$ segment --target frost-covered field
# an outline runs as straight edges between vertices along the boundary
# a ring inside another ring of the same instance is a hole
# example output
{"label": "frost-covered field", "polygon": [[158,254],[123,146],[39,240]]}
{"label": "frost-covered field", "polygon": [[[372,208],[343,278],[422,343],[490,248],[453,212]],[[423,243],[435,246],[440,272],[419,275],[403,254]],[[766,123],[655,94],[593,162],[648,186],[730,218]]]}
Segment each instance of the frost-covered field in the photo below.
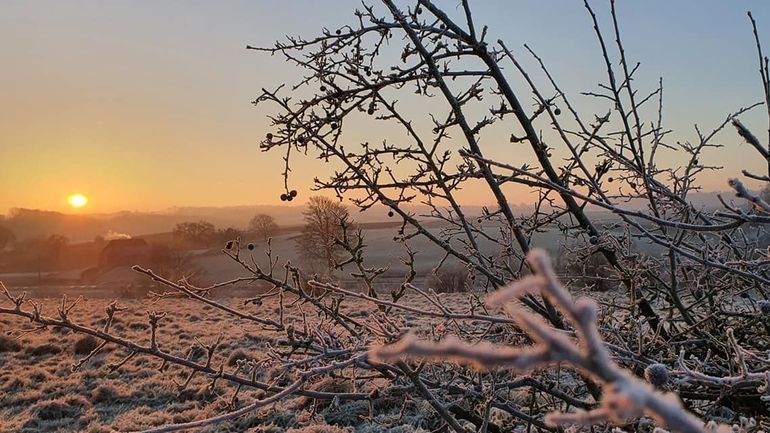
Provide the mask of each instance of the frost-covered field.
{"label": "frost-covered field", "polygon": [[[211,388],[212,378],[197,373],[183,390],[180,385],[188,378],[189,370],[174,365],[160,372],[161,362],[150,357],[137,355],[115,371],[110,372],[110,364],[120,362],[128,353],[110,344],[100,353],[74,372],[71,367],[94,348],[97,340],[59,328],[19,334],[21,330],[32,329],[25,319],[0,315],[0,428],[0,432],[124,432],[209,417],[230,410],[236,386],[219,379]],[[149,342],[148,309],[170,313],[160,323],[158,345],[163,350],[185,358],[197,340],[208,345],[221,333],[224,337],[211,365],[224,365],[225,372],[237,369],[236,359],[264,360],[268,355],[266,350],[280,335],[247,321],[234,319],[210,307],[181,299],[166,299],[155,302],[147,300],[126,300],[119,303],[129,309],[118,314],[112,326],[114,333],[141,344]],[[366,400],[335,403],[298,397],[264,408],[233,423],[200,430],[205,431],[292,431],[296,432],[381,431],[404,432],[434,429],[441,425],[430,408],[423,403],[406,402],[398,389],[384,390],[371,407]],[[341,381],[325,377],[314,381],[307,388],[318,390],[370,392],[387,384],[379,380]],[[84,300],[71,313],[73,322],[96,328],[103,326],[106,299]],[[286,378],[278,377],[278,368],[259,369],[257,380],[282,385]],[[237,406],[263,396],[264,392],[243,387],[238,394]],[[361,303],[349,302],[346,307],[351,316],[363,318],[374,310]],[[252,311],[273,318],[278,312],[275,302],[268,301]],[[55,317],[58,299],[43,300],[44,314]],[[422,323],[408,315],[394,315],[394,320],[404,320],[408,326],[419,327]],[[205,360],[205,352],[197,346],[190,359]],[[450,303],[460,303],[464,295],[441,295]],[[242,304],[243,299],[229,299],[221,301],[231,305]],[[408,298],[406,303],[420,303],[417,298]],[[300,318],[294,315],[293,319],[300,326]]]}

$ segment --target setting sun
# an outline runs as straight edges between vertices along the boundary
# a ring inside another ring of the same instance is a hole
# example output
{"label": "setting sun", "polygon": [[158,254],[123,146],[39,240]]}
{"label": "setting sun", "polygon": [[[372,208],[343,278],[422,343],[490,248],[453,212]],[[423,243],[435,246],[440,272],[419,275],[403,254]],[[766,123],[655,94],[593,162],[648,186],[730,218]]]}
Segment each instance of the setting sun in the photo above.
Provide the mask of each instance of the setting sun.
{"label": "setting sun", "polygon": [[88,198],[85,195],[81,194],[73,194],[68,197],[68,203],[74,208],[81,208],[85,206],[88,202]]}

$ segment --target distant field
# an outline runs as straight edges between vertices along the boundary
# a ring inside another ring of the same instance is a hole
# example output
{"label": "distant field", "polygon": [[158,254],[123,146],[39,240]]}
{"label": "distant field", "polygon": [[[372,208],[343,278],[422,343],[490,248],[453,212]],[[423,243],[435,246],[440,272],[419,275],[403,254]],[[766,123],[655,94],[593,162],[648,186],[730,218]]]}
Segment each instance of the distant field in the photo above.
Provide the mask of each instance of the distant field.
{"label": "distant field", "polygon": [[[57,297],[66,292],[70,294],[81,294],[92,297],[109,297],[125,295],[126,291],[118,289],[127,286],[142,286],[150,283],[147,278],[132,271],[128,265],[109,270],[94,282],[84,282],[79,279],[84,268],[60,272],[36,272],[0,274],[0,280],[12,287],[29,291],[32,295],[40,297]],[[403,245],[393,239],[397,232],[397,224],[386,222],[365,224],[364,231],[366,247],[364,255],[368,266],[387,268],[386,272],[377,280],[377,288],[388,292],[399,285],[407,270],[401,259],[407,257]],[[203,281],[207,283],[222,281],[248,274],[242,267],[223,254],[218,248],[190,251],[193,262],[204,270]],[[424,282],[444,256],[444,251],[424,237],[419,236],[409,240],[409,245],[417,254],[415,258],[418,282]],[[272,247],[274,256],[279,258],[279,270],[288,260],[294,265],[304,266],[297,252],[295,239],[298,233],[298,230],[287,230],[273,238]],[[532,243],[555,253],[566,240],[557,232],[537,233]],[[257,243],[255,250],[249,251],[244,248],[241,254],[251,254],[264,269],[267,265],[264,243]],[[497,247],[488,241],[479,240],[484,254],[494,256],[500,253]],[[344,285],[356,285],[349,276],[350,268],[343,271],[338,271],[337,276]],[[444,264],[449,267],[456,266],[457,261],[450,257]],[[491,236],[499,236],[497,229],[491,228],[487,230]],[[243,241],[244,246],[250,240],[246,237]],[[243,290],[235,290],[233,294],[240,294]]]}
{"label": "distant field", "polygon": [[[81,281],[80,276],[84,269],[76,269],[59,272],[0,273],[0,280],[11,287],[28,291],[35,297],[57,297],[64,293],[106,298],[131,295],[133,288],[151,284],[147,278],[132,271],[128,265],[111,269],[102,275],[94,282]],[[407,270],[401,260],[407,256],[402,243],[393,240],[400,225],[389,222],[363,224],[366,248],[364,254],[367,266],[387,268],[386,272],[375,282],[378,290],[388,291],[398,287]],[[192,258],[192,262],[204,270],[202,281],[207,284],[249,275],[242,267],[226,256],[217,247],[207,250],[197,250],[188,252]],[[418,236],[409,240],[409,245],[417,254],[415,259],[418,283],[424,283],[435,267],[444,256],[444,251],[423,236]],[[279,258],[278,268],[282,270],[285,262],[290,261],[293,265],[304,268],[296,247],[296,238],[299,232],[299,227],[286,228],[272,240],[273,256]],[[562,246],[568,245],[573,241],[564,237],[560,232],[552,230],[535,234],[532,239],[532,245],[548,250],[551,254],[557,256]],[[242,254],[251,254],[263,269],[267,267],[264,242],[257,242],[253,252],[244,248],[250,240],[247,236],[243,241]],[[499,248],[487,240],[478,239],[480,246],[484,255],[495,256],[500,254]],[[352,266],[335,274],[341,283],[350,288],[355,288],[358,283],[348,276]],[[254,287],[240,286],[228,293],[232,296],[249,295]],[[643,242],[637,242],[636,249],[649,253],[655,248]],[[490,226],[486,232],[492,237],[500,237],[499,230]],[[444,262],[447,267],[457,266],[457,260],[451,257]],[[147,238],[151,241],[168,240],[163,235]],[[441,227],[432,227],[437,234]]]}

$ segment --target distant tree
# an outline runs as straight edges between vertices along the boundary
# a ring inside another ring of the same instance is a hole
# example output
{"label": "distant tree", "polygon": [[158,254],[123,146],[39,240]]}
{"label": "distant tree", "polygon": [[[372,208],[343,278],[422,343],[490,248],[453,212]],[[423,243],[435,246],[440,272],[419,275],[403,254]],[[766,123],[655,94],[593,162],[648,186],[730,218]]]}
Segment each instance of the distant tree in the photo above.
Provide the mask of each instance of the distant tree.
{"label": "distant tree", "polygon": [[300,236],[297,240],[297,247],[301,257],[311,265],[322,265],[327,272],[331,272],[343,251],[342,247],[335,241],[342,236],[341,220],[349,218],[349,212],[346,206],[329,198],[320,196],[310,197],[307,208],[303,213],[305,225]]}
{"label": "distant tree", "polygon": [[4,250],[9,244],[13,243],[16,239],[15,234],[9,229],[3,226],[0,226],[0,251]]}
{"label": "distant tree", "polygon": [[258,214],[251,219],[248,226],[248,231],[257,235],[261,239],[266,242],[270,237],[274,236],[278,229],[278,226],[273,217],[266,214]]}
{"label": "distant tree", "polygon": [[185,222],[177,224],[173,230],[173,237],[176,242],[184,244],[191,247],[206,247],[215,239],[216,233],[215,227],[212,223],[205,221],[200,221],[196,222]]}
{"label": "distant tree", "polygon": [[239,230],[232,227],[227,227],[229,228],[217,230],[216,235],[218,242],[223,243],[233,240],[242,236],[243,232]]}

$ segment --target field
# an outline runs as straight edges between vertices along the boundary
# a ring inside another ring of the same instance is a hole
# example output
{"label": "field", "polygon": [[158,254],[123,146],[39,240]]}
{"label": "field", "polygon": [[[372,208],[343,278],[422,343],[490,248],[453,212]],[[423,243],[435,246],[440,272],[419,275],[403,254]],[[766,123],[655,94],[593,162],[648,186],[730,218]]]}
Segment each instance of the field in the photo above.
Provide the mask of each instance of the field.
{"label": "field", "polygon": [[[55,297],[65,293],[76,296],[99,297],[126,296],[126,286],[144,287],[148,285],[149,279],[132,271],[129,266],[119,266],[105,272],[94,282],[84,282],[80,277],[85,269],[77,269],[55,272],[44,272],[41,279],[37,272],[15,273],[0,273],[0,281],[19,290],[26,290],[34,297],[46,296]],[[407,255],[402,243],[394,241],[397,228],[386,227],[364,227],[363,232],[365,243],[364,257],[368,266],[387,268],[385,272],[374,282],[378,290],[389,291],[400,284],[407,270],[402,261]],[[201,283],[209,284],[248,274],[242,267],[223,254],[220,246],[205,250],[195,250],[187,252],[192,262],[202,270]],[[416,237],[408,243],[416,254],[414,266],[417,273],[417,282],[425,282],[445,254],[441,248],[423,237]],[[295,238],[299,235],[297,230],[275,236],[272,242],[273,258],[278,258],[281,265],[287,261],[300,267],[304,265],[298,254]],[[557,256],[562,245],[570,244],[570,240],[557,231],[550,230],[534,234],[532,242],[545,248],[550,254]],[[247,253],[261,266],[267,266],[264,243],[257,242],[255,250]],[[342,284],[355,289],[358,282],[349,275],[353,266],[348,266],[336,275]],[[480,238],[479,243],[484,254],[491,255],[499,254],[499,246]],[[444,263],[445,268],[464,266],[450,256]],[[499,228],[491,225],[484,230],[491,237],[499,235]],[[654,251],[647,245],[639,241],[637,247],[640,251]],[[244,244],[251,240],[246,237]]]}
{"label": "field", "polygon": [[[190,371],[174,365],[160,372],[160,361],[138,355],[112,373],[109,364],[119,362],[127,353],[110,345],[75,371],[71,368],[94,347],[94,340],[61,328],[25,333],[19,340],[10,339],[4,331],[0,346],[0,432],[128,432],[171,423],[185,422],[212,416],[229,409],[236,386],[221,380],[211,387],[212,379],[199,373],[182,389],[178,384],[184,383]],[[225,366],[225,371],[236,371],[236,359],[266,360],[279,335],[247,321],[236,320],[208,306],[203,306],[180,299],[166,299],[155,302],[144,300],[120,301],[129,309],[119,315],[113,326],[115,333],[140,344],[149,341],[148,310],[174,312],[161,321],[158,344],[162,350],[185,357],[198,340],[208,345],[221,332],[225,337],[212,363]],[[397,388],[383,389],[383,397],[370,408],[367,401],[342,402],[338,405],[298,397],[264,408],[231,424],[202,430],[209,431],[309,432],[374,431],[405,432],[431,430],[441,425],[434,414],[421,403],[404,403],[402,394]],[[72,311],[73,322],[95,327],[103,326],[105,300],[84,300]],[[375,387],[386,387],[385,381],[338,381],[322,377],[308,386],[315,390],[348,390],[369,393]],[[269,383],[284,384],[286,377],[275,377],[281,369],[259,368],[258,379]],[[2,315],[0,323],[3,330],[29,329],[29,322]],[[351,316],[362,318],[374,312],[371,306],[356,302],[345,305]],[[393,317],[414,329],[426,328],[427,323],[408,314]],[[244,387],[238,394],[239,402],[245,402],[264,396],[264,392]],[[278,311],[274,302],[267,302],[252,311],[269,316]],[[53,315],[58,303],[57,299],[45,299],[44,314]],[[466,295],[448,294],[441,296],[450,304],[460,304]],[[199,360],[205,355],[199,345],[189,358]],[[406,305],[420,305],[420,299],[408,296]],[[231,298],[220,301],[237,306],[242,299]],[[301,319],[295,315],[288,320],[301,324]]]}

